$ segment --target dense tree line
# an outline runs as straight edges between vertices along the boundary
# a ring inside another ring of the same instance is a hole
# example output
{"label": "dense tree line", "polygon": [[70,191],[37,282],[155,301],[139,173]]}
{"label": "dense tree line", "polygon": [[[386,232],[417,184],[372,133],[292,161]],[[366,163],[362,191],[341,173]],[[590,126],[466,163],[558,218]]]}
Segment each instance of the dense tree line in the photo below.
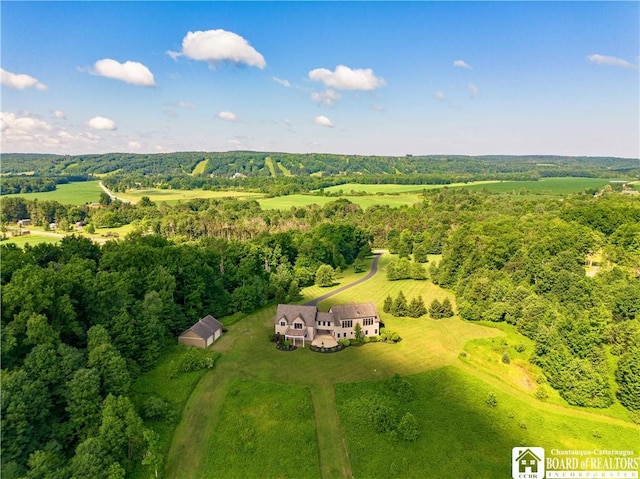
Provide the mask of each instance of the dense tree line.
{"label": "dense tree line", "polygon": [[[389,156],[365,156],[313,153],[299,154],[268,152],[235,151],[231,152],[184,152],[153,154],[114,153],[95,155],[58,156],[54,155],[3,154],[3,172],[11,173],[33,172],[37,175],[50,176],[64,176],[70,174],[82,174],[91,175],[118,172],[126,176],[191,175],[198,163],[204,165],[201,175],[228,178],[237,174],[251,177],[288,176],[306,177],[313,174],[328,176],[342,175],[393,176],[416,174],[425,175],[439,175],[445,181],[451,181],[451,174],[488,175],[515,174],[523,178],[534,174],[540,176],[594,176],[607,177],[638,172],[637,159],[546,156],[479,156],[443,155],[393,157]],[[274,169],[268,168],[267,159]]]}

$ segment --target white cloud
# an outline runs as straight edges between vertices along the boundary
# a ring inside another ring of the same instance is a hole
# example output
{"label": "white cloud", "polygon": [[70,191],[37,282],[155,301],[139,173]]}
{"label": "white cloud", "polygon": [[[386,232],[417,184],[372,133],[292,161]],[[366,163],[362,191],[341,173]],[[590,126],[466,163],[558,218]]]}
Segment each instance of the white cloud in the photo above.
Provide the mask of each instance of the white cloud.
{"label": "white cloud", "polygon": [[14,138],[23,138],[39,132],[51,131],[53,127],[41,119],[32,116],[27,113],[20,116],[10,112],[0,112],[0,129],[5,137]]}
{"label": "white cloud", "polygon": [[235,33],[220,29],[214,30],[190,32],[182,39],[182,52],[167,51],[167,54],[175,60],[180,56],[184,56],[191,59],[201,61],[205,61],[211,64],[226,61],[238,64],[244,64],[262,69],[265,69],[266,63],[264,57],[258,52],[241,36]]}
{"label": "white cloud", "polygon": [[128,142],[128,144],[129,148],[134,149],[139,149],[141,148],[141,144],[137,141],[132,140]]}
{"label": "white cloud", "polygon": [[16,74],[0,68],[0,83],[10,88],[16,89],[20,90],[33,87],[39,90],[46,90],[47,86],[41,83],[35,78],[25,74]]}
{"label": "white cloud", "polygon": [[66,116],[63,110],[55,110],[53,113],[55,119],[64,120],[66,120]]}
{"label": "white cloud", "polygon": [[316,125],[328,127],[334,127],[334,125],[328,117],[321,115],[320,116],[316,116],[313,121]]}
{"label": "white cloud", "polygon": [[474,97],[479,93],[479,89],[478,88],[475,84],[471,83],[468,84],[468,89],[470,92],[472,97]]}
{"label": "white cloud", "polygon": [[444,100],[445,98],[445,94],[443,92],[439,91],[434,94],[434,97],[439,100]]}
{"label": "white cloud", "polygon": [[633,68],[634,66],[630,63],[623,59],[611,56],[607,56],[598,54],[593,54],[586,56],[589,62],[601,65],[613,66],[617,66],[627,68]]}
{"label": "white cloud", "polygon": [[99,116],[96,116],[88,121],[87,124],[90,128],[101,130],[116,130],[117,128],[115,122],[107,118]]}
{"label": "white cloud", "polygon": [[341,95],[334,90],[329,89],[324,92],[312,92],[311,99],[315,102],[329,106],[333,105],[333,103],[341,98]]}
{"label": "white cloud", "polygon": [[128,61],[121,63],[112,59],[102,59],[95,62],[94,68],[90,73],[96,75],[123,81],[130,84],[145,86],[156,86],[154,77],[150,70],[140,62]]}
{"label": "white cloud", "polygon": [[385,111],[384,107],[378,104],[374,104],[373,106],[372,104],[372,110],[376,111],[377,112],[383,112]]}
{"label": "white cloud", "polygon": [[281,79],[277,77],[273,76],[272,80],[287,88],[291,88],[292,87],[291,83],[287,80]]}
{"label": "white cloud", "polygon": [[222,120],[230,122],[236,122],[237,120],[237,116],[233,113],[229,111],[223,111],[219,113],[218,113],[217,117]]}
{"label": "white cloud", "polygon": [[325,86],[342,90],[359,90],[368,91],[385,86],[386,82],[384,78],[376,77],[372,69],[352,69],[343,65],[338,65],[333,72],[325,68],[321,68],[315,69],[309,72],[309,79],[313,81],[319,81],[325,84]]}
{"label": "white cloud", "polygon": [[181,101],[176,104],[181,108],[187,109],[191,109],[193,110],[197,109],[197,106],[193,104],[188,102]]}
{"label": "white cloud", "polygon": [[472,69],[474,68],[465,62],[466,61],[460,60],[455,60],[452,64],[456,67],[468,69]]}

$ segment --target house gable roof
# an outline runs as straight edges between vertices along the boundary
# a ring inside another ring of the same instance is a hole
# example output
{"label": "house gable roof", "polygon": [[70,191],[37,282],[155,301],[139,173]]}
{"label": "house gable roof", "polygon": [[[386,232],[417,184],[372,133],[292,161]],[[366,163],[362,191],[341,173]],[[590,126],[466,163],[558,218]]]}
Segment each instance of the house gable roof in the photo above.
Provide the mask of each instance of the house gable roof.
{"label": "house gable roof", "polygon": [[207,315],[192,326],[181,335],[182,336],[189,332],[195,333],[197,335],[201,338],[206,340],[214,334],[218,330],[222,330],[222,324],[216,319],[212,315]]}
{"label": "house gable roof", "polygon": [[279,304],[276,312],[275,323],[279,322],[281,318],[285,318],[288,324],[291,324],[296,318],[300,317],[306,325],[312,325],[316,318],[317,310],[317,306],[290,305],[285,304]]}
{"label": "house gable roof", "polygon": [[358,319],[368,317],[378,317],[377,309],[374,303],[353,303],[345,305],[335,305],[331,307],[330,311],[335,317],[337,321],[349,319]]}

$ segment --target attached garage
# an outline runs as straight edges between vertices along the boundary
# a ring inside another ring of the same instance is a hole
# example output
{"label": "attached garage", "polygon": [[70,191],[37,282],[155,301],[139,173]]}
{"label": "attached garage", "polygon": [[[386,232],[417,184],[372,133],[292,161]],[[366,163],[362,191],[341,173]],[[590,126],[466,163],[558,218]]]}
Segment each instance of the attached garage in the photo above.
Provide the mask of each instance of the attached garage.
{"label": "attached garage", "polygon": [[219,338],[222,333],[222,324],[216,319],[210,315],[207,315],[179,336],[179,343],[184,345],[193,346],[201,348],[206,348],[212,344],[215,340]]}

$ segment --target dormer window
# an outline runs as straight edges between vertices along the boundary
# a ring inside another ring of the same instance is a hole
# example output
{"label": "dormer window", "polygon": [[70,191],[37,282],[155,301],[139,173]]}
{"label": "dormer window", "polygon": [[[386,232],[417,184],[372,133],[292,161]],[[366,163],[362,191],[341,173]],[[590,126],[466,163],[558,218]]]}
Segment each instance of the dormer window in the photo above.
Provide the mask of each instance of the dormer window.
{"label": "dormer window", "polygon": [[286,327],[286,323],[283,319],[280,323],[280,325],[284,327],[285,325]]}
{"label": "dormer window", "polygon": [[294,323],[294,329],[301,329],[299,330],[303,329],[303,327],[302,323]]}

